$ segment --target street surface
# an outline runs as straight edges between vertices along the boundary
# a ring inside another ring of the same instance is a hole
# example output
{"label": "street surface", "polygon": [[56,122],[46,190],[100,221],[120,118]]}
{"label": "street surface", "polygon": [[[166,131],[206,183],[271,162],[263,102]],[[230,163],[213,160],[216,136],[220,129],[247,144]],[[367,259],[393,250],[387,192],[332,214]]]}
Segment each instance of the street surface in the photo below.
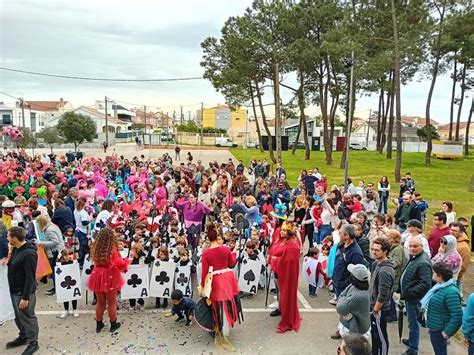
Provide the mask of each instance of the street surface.
{"label": "street surface", "polygon": [[[56,317],[64,311],[62,305],[56,303],[56,299],[45,296],[45,291],[51,286],[40,283],[38,287],[37,313],[40,327],[40,354],[113,354],[122,353],[139,354],[216,353],[212,338],[193,322],[190,327],[186,327],[183,322],[175,323],[173,318],[165,318],[165,311],[154,309],[154,299],[146,299],[146,310],[137,312],[120,310],[118,318],[123,324],[118,333],[111,335],[107,328],[99,334],[95,333],[94,307],[90,304],[92,296],[89,292],[89,304],[85,305],[85,293],[79,303],[80,316],[76,319],[69,315],[64,321]],[[281,334],[275,332],[280,317],[273,318],[268,315],[271,310],[265,308],[265,291],[260,290],[258,294],[251,299],[247,298],[242,299],[244,310],[244,322],[232,329],[230,337],[238,353],[247,354],[253,353],[264,354],[335,354],[340,341],[330,339],[330,335],[336,330],[338,317],[334,307],[328,303],[329,297],[326,289],[318,289],[318,298],[309,298],[307,288],[300,276],[299,295],[299,308],[303,319],[300,331]],[[0,330],[1,336],[0,353],[7,355],[19,353],[20,348],[9,350],[3,349],[4,343],[17,337],[17,330],[14,322],[10,321]],[[399,354],[406,350],[405,345],[399,344],[397,323],[390,323],[389,327],[390,345],[390,354]],[[420,354],[433,354],[426,329],[422,329],[420,344]],[[467,352],[458,341],[452,341],[447,351],[451,354],[463,354]],[[405,325],[404,336],[408,334],[405,317]],[[273,301],[273,294],[269,295],[269,304]],[[103,318],[108,323],[107,313]]]}

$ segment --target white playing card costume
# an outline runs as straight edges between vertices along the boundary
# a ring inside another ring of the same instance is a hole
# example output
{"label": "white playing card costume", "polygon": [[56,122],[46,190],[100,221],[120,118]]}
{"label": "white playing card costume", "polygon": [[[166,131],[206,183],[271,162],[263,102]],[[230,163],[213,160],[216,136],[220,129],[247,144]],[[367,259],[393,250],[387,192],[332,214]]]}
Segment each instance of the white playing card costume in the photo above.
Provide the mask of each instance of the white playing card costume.
{"label": "white playing card costume", "polygon": [[87,286],[87,283],[93,270],[94,266],[89,258],[89,255],[86,255],[84,261],[83,267],[81,275],[81,285],[83,290],[86,290]]}
{"label": "white playing card costume", "polygon": [[318,260],[310,257],[305,257],[303,261],[303,265],[302,270],[304,279],[308,285],[317,286],[318,282],[316,278],[316,274],[317,270]]}
{"label": "white playing card costume", "polygon": [[58,264],[54,267],[55,277],[55,286],[57,301],[59,303],[68,302],[73,300],[77,300],[82,298],[81,280],[80,273],[79,263],[75,261],[71,264],[64,265]]}
{"label": "white playing card costume", "polygon": [[239,280],[239,287],[241,291],[247,293],[256,294],[258,289],[258,284],[260,277],[261,269],[262,265],[259,260],[251,260],[246,258],[242,261],[241,266]]}
{"label": "white playing card costume", "polygon": [[142,264],[143,265],[137,264],[139,265],[130,265],[125,273],[124,272],[125,283],[121,291],[120,297],[122,300],[127,299],[149,298],[149,286],[148,275],[149,277],[148,265]]}
{"label": "white playing card costume", "polygon": [[0,268],[0,323],[5,321],[14,319],[14,312],[10,296],[8,279],[7,275],[8,269],[8,265],[1,265]]}
{"label": "white playing card costume", "polygon": [[174,288],[182,291],[184,296],[192,297],[191,271],[191,267],[192,263],[190,261],[187,265],[183,266],[179,265],[179,263],[175,264],[176,268],[174,283]]}
{"label": "white playing card costume", "polygon": [[173,290],[174,278],[176,264],[172,262],[167,262],[158,260],[153,263],[151,276],[150,281],[150,297],[170,298],[171,294]]}

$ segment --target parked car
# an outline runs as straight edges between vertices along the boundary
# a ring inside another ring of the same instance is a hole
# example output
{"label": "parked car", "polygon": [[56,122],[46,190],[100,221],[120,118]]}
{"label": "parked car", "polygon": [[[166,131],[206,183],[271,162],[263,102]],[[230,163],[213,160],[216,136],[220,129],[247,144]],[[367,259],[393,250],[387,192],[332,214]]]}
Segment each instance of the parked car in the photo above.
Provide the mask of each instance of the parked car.
{"label": "parked car", "polygon": [[350,142],[349,147],[349,149],[358,150],[367,150],[367,146],[365,144],[358,142]]}
{"label": "parked car", "polygon": [[232,139],[225,137],[217,137],[215,146],[218,147],[237,147],[238,145],[232,141]]}
{"label": "parked car", "polygon": [[246,146],[248,147],[246,148],[257,148],[257,150],[260,146],[259,142],[247,142]]}
{"label": "parked car", "polygon": [[[296,143],[296,149],[305,149],[305,143],[300,141]],[[289,144],[289,149],[293,149],[293,147],[295,144],[295,142],[293,142]]]}

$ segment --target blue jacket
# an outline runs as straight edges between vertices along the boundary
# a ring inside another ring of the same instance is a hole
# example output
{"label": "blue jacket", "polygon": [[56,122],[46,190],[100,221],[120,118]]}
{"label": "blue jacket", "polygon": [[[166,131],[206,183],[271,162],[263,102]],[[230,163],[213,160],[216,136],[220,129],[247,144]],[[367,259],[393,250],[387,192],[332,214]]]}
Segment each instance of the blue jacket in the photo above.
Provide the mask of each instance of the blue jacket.
{"label": "blue jacket", "polygon": [[2,259],[8,256],[9,250],[9,243],[7,239],[7,231],[3,223],[0,220],[0,259]]}
{"label": "blue jacket", "polygon": [[73,213],[75,209],[75,201],[72,197],[68,196],[70,197],[66,197],[64,200],[65,205],[70,208]]}
{"label": "blue jacket", "polygon": [[468,298],[467,301],[467,306],[464,311],[464,313],[462,319],[462,330],[464,337],[470,341],[470,342],[474,342],[474,293],[471,293]]}
{"label": "blue jacket", "polygon": [[350,264],[364,264],[364,257],[362,252],[359,246],[355,240],[354,240],[352,244],[346,248],[345,244],[341,243],[338,245],[336,255],[333,274],[333,279],[334,285],[337,289],[343,291],[348,284],[349,274],[346,267]]}
{"label": "blue jacket", "polygon": [[[272,200],[274,205],[278,203],[278,199],[280,199],[281,203],[284,204],[288,205],[288,202],[289,204],[291,198],[290,193],[288,190],[285,189],[281,191],[277,190],[273,193],[272,198]],[[282,195],[282,198],[279,198],[279,193],[280,194]]]}
{"label": "blue jacket", "polygon": [[55,209],[51,221],[58,226],[63,233],[69,227],[75,228],[75,222],[73,214],[69,207],[65,206],[66,207]]}

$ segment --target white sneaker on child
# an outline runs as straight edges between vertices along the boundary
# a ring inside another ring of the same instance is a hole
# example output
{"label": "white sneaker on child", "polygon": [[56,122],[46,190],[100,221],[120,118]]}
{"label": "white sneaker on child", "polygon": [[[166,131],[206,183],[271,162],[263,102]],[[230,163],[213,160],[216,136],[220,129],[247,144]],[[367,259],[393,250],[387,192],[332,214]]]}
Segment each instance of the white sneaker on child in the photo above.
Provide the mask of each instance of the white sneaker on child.
{"label": "white sneaker on child", "polygon": [[63,319],[64,319],[69,315],[69,311],[64,310],[62,314],[58,316],[58,318]]}
{"label": "white sneaker on child", "polygon": [[269,305],[268,307],[274,309],[278,309],[279,307],[279,302],[277,298],[277,296],[272,297],[274,298],[274,302]]}
{"label": "white sneaker on child", "polygon": [[73,310],[73,317],[75,318],[79,317],[79,314],[77,310]]}

